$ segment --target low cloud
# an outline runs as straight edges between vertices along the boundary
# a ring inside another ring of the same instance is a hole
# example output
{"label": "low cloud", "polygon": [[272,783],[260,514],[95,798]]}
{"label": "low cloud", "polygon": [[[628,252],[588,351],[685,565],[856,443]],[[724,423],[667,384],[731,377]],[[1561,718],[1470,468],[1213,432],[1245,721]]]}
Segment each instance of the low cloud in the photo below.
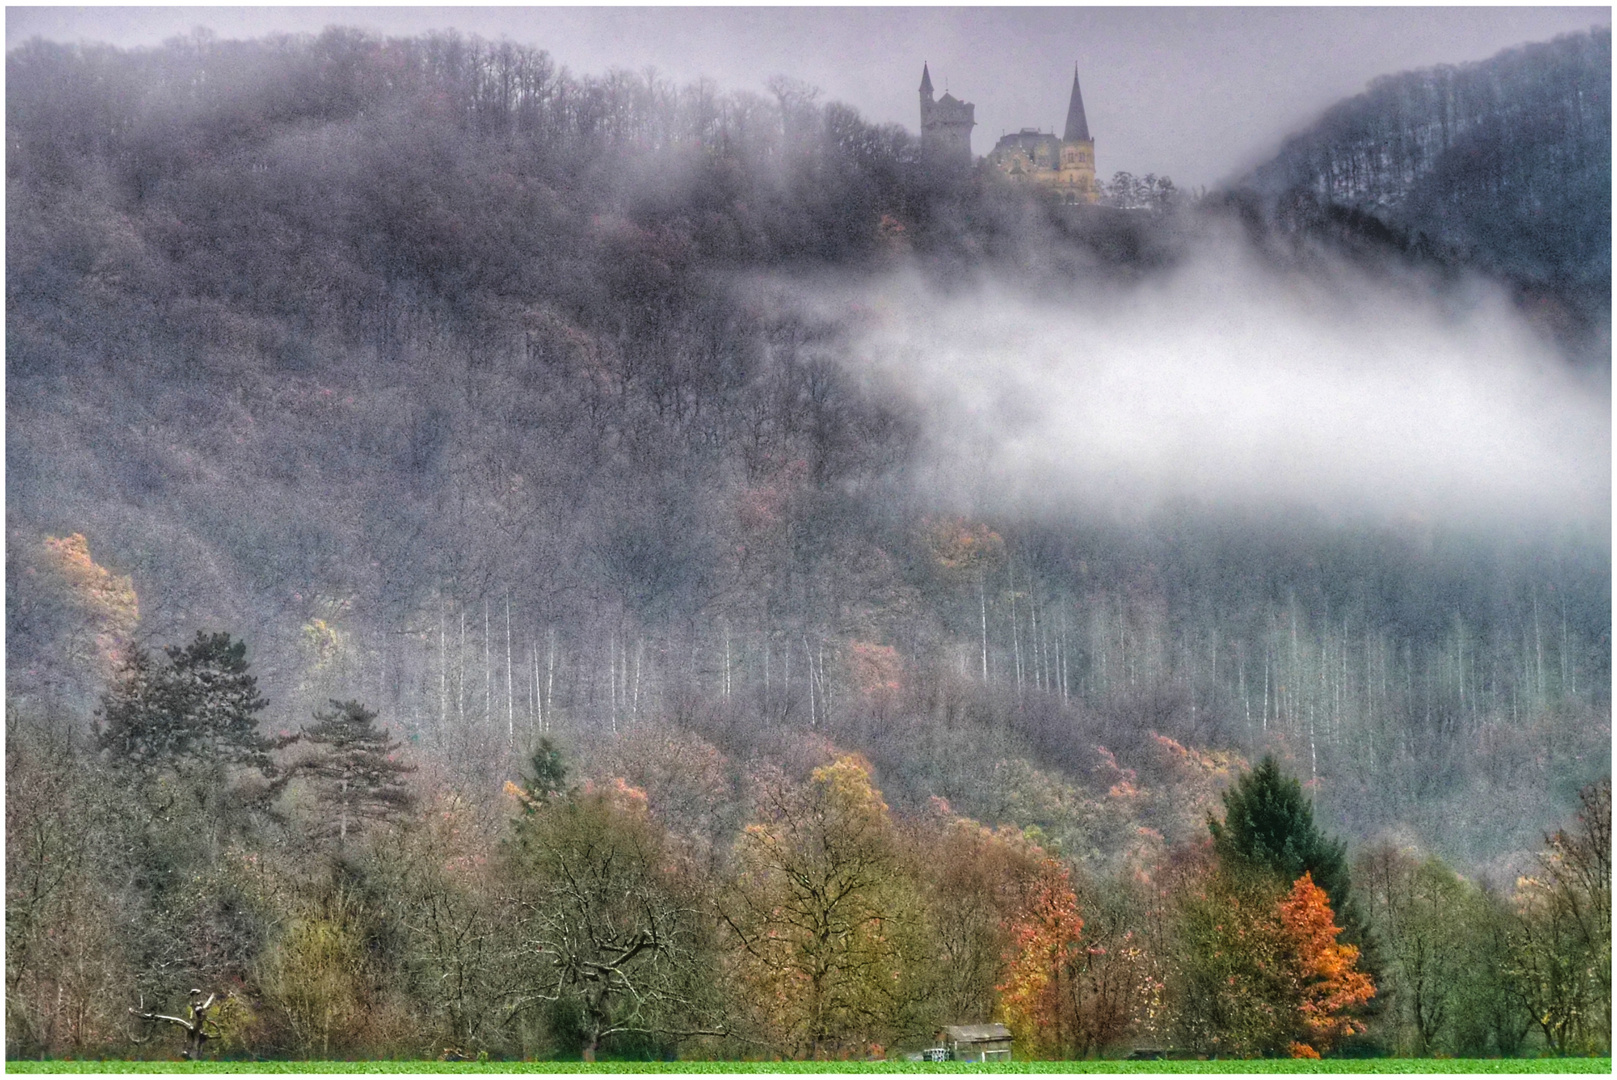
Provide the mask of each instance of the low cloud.
{"label": "low cloud", "polygon": [[1584,385],[1502,296],[1484,286],[1438,290],[1406,274],[1382,278],[1344,265],[1288,274],[1263,263],[1236,242],[1208,243],[1176,271],[1145,283],[1053,300],[992,283],[942,293],[914,275],[899,275],[840,303],[862,310],[849,359],[858,370],[906,396],[925,418],[925,472],[940,497],[980,511],[1035,513],[1098,512],[1131,518],[1185,502],[1214,510],[1312,509],[1336,518],[1590,525],[1610,521],[1610,395]]}

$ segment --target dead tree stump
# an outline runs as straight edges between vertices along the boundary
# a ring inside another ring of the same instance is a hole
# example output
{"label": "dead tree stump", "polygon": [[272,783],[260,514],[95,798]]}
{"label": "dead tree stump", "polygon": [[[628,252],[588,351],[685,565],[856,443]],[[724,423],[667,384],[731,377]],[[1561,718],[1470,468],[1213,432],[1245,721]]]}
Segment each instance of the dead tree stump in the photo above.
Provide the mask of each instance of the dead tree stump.
{"label": "dead tree stump", "polygon": [[128,1011],[138,1018],[148,1021],[164,1021],[181,1027],[186,1032],[185,1045],[181,1052],[184,1058],[194,1061],[201,1060],[203,1043],[213,1037],[204,1030],[209,1011],[215,1002],[215,995],[209,994],[204,1001],[201,989],[193,988],[189,994],[189,1019],[163,1014],[144,1012],[132,1008]]}

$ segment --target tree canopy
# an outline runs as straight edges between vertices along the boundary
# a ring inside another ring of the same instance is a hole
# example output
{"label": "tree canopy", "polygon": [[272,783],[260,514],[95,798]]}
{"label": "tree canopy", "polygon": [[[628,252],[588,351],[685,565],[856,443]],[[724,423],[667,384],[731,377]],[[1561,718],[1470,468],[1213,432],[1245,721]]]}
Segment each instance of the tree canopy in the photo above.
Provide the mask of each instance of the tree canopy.
{"label": "tree canopy", "polygon": [[139,768],[182,767],[190,764],[229,765],[253,769],[270,778],[281,771],[270,752],[286,742],[265,735],[259,730],[260,715],[270,702],[258,693],[256,677],[249,673],[245,642],[233,641],[229,633],[199,631],[190,645],[165,647],[164,662],[157,662],[144,649],[134,648],[120,665],[112,688],[105,694],[98,718],[97,742],[116,764]]}

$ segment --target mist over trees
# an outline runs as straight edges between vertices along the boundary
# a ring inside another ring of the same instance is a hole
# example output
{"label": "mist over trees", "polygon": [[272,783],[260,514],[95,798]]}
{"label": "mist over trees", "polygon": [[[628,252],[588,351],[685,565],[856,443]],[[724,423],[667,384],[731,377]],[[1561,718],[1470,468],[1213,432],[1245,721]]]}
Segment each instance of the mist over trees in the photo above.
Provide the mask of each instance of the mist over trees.
{"label": "mist over trees", "polygon": [[[943,178],[922,169],[917,139],[782,79],[763,97],[631,72],[573,76],[540,50],[448,34],[390,40],[334,28],[321,35],[230,43],[200,33],[147,50],[27,42],[7,55],[7,1031],[9,1054],[161,1053],[139,1015],[178,1009],[191,986],[218,993],[208,1047],[233,1055],[864,1055],[926,1039],[939,1023],[1006,1021],[1049,1054],[1091,1054],[1168,1043],[1211,1052],[1591,1050],[1611,989],[1590,976],[1610,909],[1585,878],[1610,746],[1609,538],[1560,529],[1482,532],[1426,521],[1344,525],[1285,513],[1230,520],[1166,511],[1133,522],[993,516],[932,504],[914,479],[920,419],[865,375],[852,330],[872,313],[805,302],[793,282],[866,280],[906,264],[942,285],[985,273],[1046,294],[1150,277],[1239,214],[1239,201],[1190,205],[1164,178],[1116,176],[1108,207],[1064,211],[983,172]],[[1208,825],[1252,774],[1286,793],[1319,858],[1267,868]],[[1242,906],[1281,966],[1225,973],[1214,962],[1230,905]],[[1332,1007],[1293,986],[1329,971],[1341,993]],[[1500,92],[1535,99],[1534,60]],[[1380,998],[1347,976],[1362,961]],[[1516,889],[1539,851],[1549,869]],[[1431,964],[1408,958],[1435,933]]]}

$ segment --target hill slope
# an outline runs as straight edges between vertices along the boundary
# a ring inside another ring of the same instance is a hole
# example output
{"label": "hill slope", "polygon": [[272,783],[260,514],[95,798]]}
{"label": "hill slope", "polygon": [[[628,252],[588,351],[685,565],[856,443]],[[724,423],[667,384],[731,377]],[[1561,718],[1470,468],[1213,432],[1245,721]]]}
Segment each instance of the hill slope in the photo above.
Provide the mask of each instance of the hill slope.
{"label": "hill slope", "polygon": [[[1337,822],[1357,836],[1408,822],[1476,863],[1534,844],[1580,782],[1599,772],[1609,669],[1609,549],[1596,541],[1457,535],[1423,522],[1343,528],[1324,522],[984,518],[931,500],[913,481],[921,416],[865,377],[850,343],[871,310],[796,302],[816,274],[862,286],[906,260],[946,290],[971,274],[1036,285],[1061,297],[1113,288],[1168,264],[1195,221],[1113,212],[1092,232],[1052,229],[1046,209],[981,177],[945,186],[918,170],[911,137],[784,90],[775,101],[623,75],[584,79],[558,72],[542,52],[445,36],[390,41],[334,30],[317,38],[267,42],[184,41],[140,52],[30,44],[8,55],[8,692],[88,717],[106,677],[91,645],[104,630],[76,587],[85,580],[45,539],[85,535],[89,557],[132,580],[145,642],[175,642],[212,627],[247,636],[282,723],[294,725],[328,697],[361,697],[480,789],[495,791],[529,737],[551,724],[586,742],[647,722],[699,728],[739,758],[788,758],[828,738],[868,750],[912,805],[939,794],[987,820],[1026,818],[1107,860],[1118,857],[1066,809],[1061,783],[1102,784],[1108,754],[1156,754],[1153,737],[1305,760]],[[1480,806],[1463,832],[1446,828],[1456,806]]]}

